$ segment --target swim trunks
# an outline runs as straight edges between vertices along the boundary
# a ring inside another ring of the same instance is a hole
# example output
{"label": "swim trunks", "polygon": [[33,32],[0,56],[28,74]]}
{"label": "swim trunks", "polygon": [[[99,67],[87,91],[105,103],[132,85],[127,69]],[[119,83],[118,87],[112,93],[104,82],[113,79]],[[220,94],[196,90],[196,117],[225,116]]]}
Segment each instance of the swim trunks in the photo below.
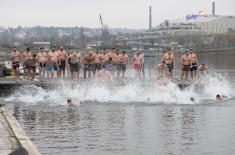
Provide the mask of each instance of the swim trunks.
{"label": "swim trunks", "polygon": [[16,61],[17,62],[13,62],[12,66],[14,70],[18,69],[20,66],[20,62]]}
{"label": "swim trunks", "polygon": [[197,64],[196,63],[192,63],[192,67],[191,67],[190,71],[196,71],[197,69]]}
{"label": "swim trunks", "polygon": [[88,64],[84,64],[84,69],[83,67],[84,71],[86,71],[90,70],[89,67],[90,69],[90,65]]}
{"label": "swim trunks", "polygon": [[138,72],[142,71],[141,70],[141,64],[134,64],[134,70],[136,70]]}
{"label": "swim trunks", "polygon": [[126,71],[126,64],[120,64],[121,69],[122,71]]}
{"label": "swim trunks", "polygon": [[41,62],[40,62],[39,66],[41,67],[39,68],[43,68],[47,65],[45,64]]}
{"label": "swim trunks", "polygon": [[59,65],[60,70],[65,70],[65,61],[61,60],[60,63],[60,67]]}
{"label": "swim trunks", "polygon": [[79,64],[78,63],[72,64],[71,62],[70,66],[71,72],[78,72],[80,67],[79,68]]}
{"label": "swim trunks", "polygon": [[117,67],[117,71],[121,71],[122,70],[121,65],[123,64],[118,64],[116,65]]}
{"label": "swim trunks", "polygon": [[98,71],[101,70],[101,64],[99,63],[95,63],[94,65],[94,69],[95,71],[98,70]]}
{"label": "swim trunks", "polygon": [[56,66],[54,66],[54,70],[56,71],[60,69]]}
{"label": "swim trunks", "polygon": [[190,69],[190,65],[183,65],[182,71],[189,71]]}
{"label": "swim trunks", "polygon": [[170,73],[172,73],[173,68],[173,64],[166,64]]}
{"label": "swim trunks", "polygon": [[34,74],[36,71],[36,66],[29,66],[28,69],[33,71]]}
{"label": "swim trunks", "polygon": [[54,66],[47,66],[47,64],[45,68],[46,70],[47,71],[54,71]]}

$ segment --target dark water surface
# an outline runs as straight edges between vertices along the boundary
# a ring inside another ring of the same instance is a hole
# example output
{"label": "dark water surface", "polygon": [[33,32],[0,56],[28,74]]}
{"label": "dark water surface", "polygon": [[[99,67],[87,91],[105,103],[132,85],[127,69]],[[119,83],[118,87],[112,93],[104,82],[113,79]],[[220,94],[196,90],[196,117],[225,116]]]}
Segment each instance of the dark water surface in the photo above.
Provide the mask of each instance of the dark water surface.
{"label": "dark water surface", "polygon": [[[42,104],[31,105],[18,103],[8,103],[8,107],[42,154],[59,155],[78,155],[76,154],[89,155],[97,154],[106,155],[124,154],[131,155],[154,155],[158,154],[187,155],[216,155],[232,155],[235,151],[235,101],[233,96],[232,98],[224,101],[204,100],[197,104],[169,104],[161,103],[157,104],[135,103],[103,103],[91,102],[75,107],[69,107],[61,105],[53,106]],[[204,54],[199,55],[201,62],[206,62],[212,68],[226,77],[234,90],[235,84],[235,53],[222,53]],[[148,60],[149,64],[156,60]]]}

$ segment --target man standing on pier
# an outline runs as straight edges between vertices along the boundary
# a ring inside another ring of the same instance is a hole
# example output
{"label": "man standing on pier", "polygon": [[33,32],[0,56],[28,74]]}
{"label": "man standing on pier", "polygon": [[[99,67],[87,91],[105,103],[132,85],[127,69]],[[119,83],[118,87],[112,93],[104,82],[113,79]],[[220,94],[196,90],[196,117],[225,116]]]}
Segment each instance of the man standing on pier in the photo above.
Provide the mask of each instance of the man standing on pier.
{"label": "man standing on pier", "polygon": [[[58,64],[59,61],[58,54],[55,50],[55,47],[52,47],[52,50],[48,52],[48,57],[52,57],[49,59],[52,59],[52,61],[57,63]],[[55,72],[57,75],[55,76],[58,76],[59,72],[59,67],[57,66],[59,65],[55,65],[53,70],[50,69],[51,72]],[[52,78],[54,77],[54,73],[51,75],[53,75]]]}
{"label": "man standing on pier", "polygon": [[94,70],[93,71],[95,72],[94,76],[95,74],[96,76],[96,72],[101,70],[102,59],[102,55],[99,53],[98,48],[94,54]]}
{"label": "man standing on pier", "polygon": [[47,55],[43,48],[40,48],[40,50],[37,54],[37,60],[39,64],[39,75],[40,79],[44,79],[45,77],[45,63]]}
{"label": "man standing on pier", "polygon": [[15,78],[17,82],[19,79],[19,72],[20,62],[21,56],[20,52],[17,51],[15,46],[12,51],[10,56],[12,61],[12,69],[13,67],[15,74]]}
{"label": "man standing on pier", "polygon": [[191,80],[196,79],[197,75],[198,61],[197,56],[193,50],[192,47],[189,52],[190,54],[192,65],[190,69],[191,75],[191,79],[193,79]]}
{"label": "man standing on pier", "polygon": [[137,79],[140,79],[141,77],[140,73],[141,71],[142,63],[142,59],[140,54],[142,54],[138,51],[133,57],[133,65],[135,73]]}
{"label": "man standing on pier", "polygon": [[79,78],[80,61],[80,56],[76,53],[78,52],[75,52],[69,56],[68,59],[68,63],[70,67],[71,75],[71,79],[72,79],[74,80]]}
{"label": "man standing on pier", "polygon": [[32,53],[31,53],[29,48],[26,48],[26,50],[23,54],[23,61],[24,75],[24,79],[26,76],[29,77],[29,67],[28,63],[31,58],[32,60]]}
{"label": "man standing on pier", "polygon": [[67,55],[66,52],[62,46],[61,46],[59,51],[58,51],[59,65],[59,73],[58,71],[59,75],[58,74],[59,78],[61,78],[61,74],[63,74],[63,78],[65,78],[65,72],[66,58]]}
{"label": "man standing on pier", "polygon": [[181,68],[182,70],[181,81],[183,81],[183,78],[186,82],[188,79],[188,73],[190,69],[190,67],[192,63],[191,62],[191,58],[189,52],[186,52],[181,58]]}
{"label": "man standing on pier", "polygon": [[128,62],[129,62],[129,60],[128,56],[124,50],[121,55],[121,63],[120,67],[121,67],[122,78],[125,78],[125,74]]}
{"label": "man standing on pier", "polygon": [[167,50],[167,51],[163,56],[161,62],[165,62],[169,70],[170,76],[170,78],[172,78],[174,65],[175,61],[173,53],[169,50]]}
{"label": "man standing on pier", "polygon": [[46,67],[45,68],[47,72],[47,77],[48,79],[52,79],[54,76],[54,71],[55,67],[58,68],[59,66],[58,65],[58,61],[55,61],[55,59],[51,59],[54,57],[48,54],[47,60],[45,62]]}
{"label": "man standing on pier", "polygon": [[84,68],[83,67],[84,71],[84,78],[87,78],[87,72],[88,74],[88,78],[91,78],[91,73],[93,70],[92,66],[93,68],[93,53],[91,50],[89,53],[84,56],[83,62]]}

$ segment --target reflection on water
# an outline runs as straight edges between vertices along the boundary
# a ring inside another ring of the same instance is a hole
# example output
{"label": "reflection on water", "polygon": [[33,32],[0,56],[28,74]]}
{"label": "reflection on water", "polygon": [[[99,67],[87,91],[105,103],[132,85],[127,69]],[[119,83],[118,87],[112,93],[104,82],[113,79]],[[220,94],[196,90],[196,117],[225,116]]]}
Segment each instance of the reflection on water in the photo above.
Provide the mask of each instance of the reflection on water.
{"label": "reflection on water", "polygon": [[[234,115],[235,109],[234,105],[221,104],[209,105],[195,105],[179,106],[173,105],[165,106],[161,105],[157,106],[119,105],[112,105],[93,103],[89,103],[79,107],[66,107],[60,106],[52,108],[42,108],[39,106],[34,106],[30,107],[20,106],[18,111],[13,110],[13,114],[19,116],[18,120],[36,145],[42,154],[101,154],[180,154],[232,154],[235,150],[234,146],[235,142],[235,119]],[[8,106],[14,109],[16,103]]]}
{"label": "reflection on water", "polygon": [[[105,103],[91,101],[79,106],[68,107],[64,104],[57,104],[51,107],[51,103],[30,104],[18,103],[9,103],[7,106],[12,112],[14,116],[20,123],[28,135],[36,145],[42,154],[59,155],[75,155],[80,154],[85,155],[102,154],[106,154],[110,155],[115,154],[141,155],[150,154],[169,154],[180,155],[184,154],[227,155],[234,154],[235,150],[235,101],[233,96],[229,100],[220,102],[212,100],[202,100],[197,104],[168,104],[164,103],[158,104],[136,103]],[[232,89],[227,89],[226,83],[220,87],[213,87],[214,83],[205,88],[208,92],[204,90],[202,96],[206,93],[210,93],[214,89],[234,90],[235,83],[234,79],[235,75],[234,68],[235,63],[234,54],[226,56],[222,53],[216,55],[212,54],[200,55],[200,62],[206,62],[217,71],[228,74],[228,78]],[[149,58],[148,65],[153,65],[156,61],[152,58]],[[121,92],[117,91],[124,99],[128,99]],[[137,96],[131,96],[133,92],[128,89],[127,93],[131,92],[129,98]],[[160,91],[155,95],[160,97]],[[148,93],[139,91],[143,94],[147,95]],[[110,99],[114,97],[119,97],[110,95]],[[109,93],[106,89],[97,89],[104,90]],[[47,94],[46,91],[41,94]],[[59,95],[53,92],[54,95]],[[184,92],[183,95],[188,95]]]}

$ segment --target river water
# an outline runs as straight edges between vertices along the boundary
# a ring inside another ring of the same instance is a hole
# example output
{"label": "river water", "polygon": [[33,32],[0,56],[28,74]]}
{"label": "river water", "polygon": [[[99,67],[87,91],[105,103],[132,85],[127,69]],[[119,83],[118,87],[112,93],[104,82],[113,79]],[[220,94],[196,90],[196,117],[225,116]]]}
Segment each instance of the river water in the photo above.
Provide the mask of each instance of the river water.
{"label": "river water", "polygon": [[[89,81],[85,83],[76,85],[72,88],[65,85],[55,90],[45,90],[35,87],[27,88],[23,88],[5,98],[7,106],[42,154],[59,155],[78,155],[76,154],[89,155],[97,154],[106,155],[114,155],[118,154],[139,155],[171,154],[178,155],[186,154],[195,155],[199,154],[204,155],[230,155],[235,153],[235,95],[234,91],[235,85],[235,52],[215,53],[200,54],[199,59],[201,63],[206,63],[211,71],[209,75],[198,82],[199,88],[193,86],[183,91],[181,91],[173,82],[166,87],[156,87],[154,81],[148,80],[146,82],[126,81],[119,82],[111,85],[106,83],[99,84],[93,81]],[[146,58],[146,78],[153,76],[153,71],[147,69],[159,60],[153,58]],[[66,98],[75,98],[85,103],[76,102],[76,106],[66,106]],[[224,101],[215,101],[215,95],[219,93],[227,96]],[[177,77],[180,71],[176,69],[175,73]],[[195,101],[190,101],[191,97],[195,98]]]}

